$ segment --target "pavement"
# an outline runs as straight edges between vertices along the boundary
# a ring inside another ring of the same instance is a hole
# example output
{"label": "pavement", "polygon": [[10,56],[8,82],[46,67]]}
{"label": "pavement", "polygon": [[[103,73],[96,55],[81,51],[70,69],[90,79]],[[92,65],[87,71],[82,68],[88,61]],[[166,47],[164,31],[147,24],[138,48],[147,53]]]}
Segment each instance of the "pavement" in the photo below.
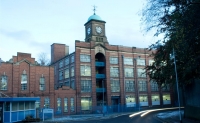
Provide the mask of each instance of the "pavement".
{"label": "pavement", "polygon": [[[61,117],[54,117],[54,119],[45,120],[44,122],[39,122],[42,123],[47,122],[45,123],[52,122],[60,122],[58,123],[63,122],[78,121],[89,120],[102,119],[106,119],[118,117],[124,115],[128,115],[136,113],[139,113],[137,112],[130,112],[126,113],[121,113],[105,114],[103,117],[103,114],[92,114],[76,115],[72,115]],[[179,116],[179,112],[177,111],[166,111],[168,112],[164,112],[156,114],[154,117],[155,118],[163,123],[180,123]],[[192,120],[193,119],[185,118],[183,117],[182,119],[182,123],[200,123],[200,121]],[[181,112],[183,116],[183,114],[183,109]]]}

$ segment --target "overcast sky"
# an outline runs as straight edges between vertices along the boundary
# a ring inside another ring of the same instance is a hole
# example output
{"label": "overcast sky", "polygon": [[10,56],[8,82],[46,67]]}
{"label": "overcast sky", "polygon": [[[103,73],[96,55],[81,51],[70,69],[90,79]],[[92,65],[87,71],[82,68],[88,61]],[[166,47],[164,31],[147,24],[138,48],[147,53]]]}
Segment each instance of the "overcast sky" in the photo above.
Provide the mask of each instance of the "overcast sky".
{"label": "overcast sky", "polygon": [[60,43],[68,45],[70,53],[75,51],[75,40],[84,41],[85,37],[85,30],[84,25],[89,17],[93,14],[93,5],[97,6],[96,14],[100,16],[102,20],[106,21],[106,34],[109,44],[114,45],[122,45],[126,46],[135,47],[145,48],[155,41],[155,38],[153,37],[153,33],[146,33],[142,29],[141,18],[141,14],[140,14],[145,3],[145,0],[0,0],[0,58],[5,61],[8,61],[12,56],[16,56],[18,52],[31,53],[33,57],[37,59],[39,54],[43,52],[47,54],[50,59],[50,48],[51,44],[56,43]]}

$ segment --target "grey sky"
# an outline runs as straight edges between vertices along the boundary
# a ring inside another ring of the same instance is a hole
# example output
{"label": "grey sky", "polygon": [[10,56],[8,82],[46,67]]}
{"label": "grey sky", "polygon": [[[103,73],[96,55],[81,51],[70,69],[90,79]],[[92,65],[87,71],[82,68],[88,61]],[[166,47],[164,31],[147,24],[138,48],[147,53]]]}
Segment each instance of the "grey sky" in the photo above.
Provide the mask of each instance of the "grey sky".
{"label": "grey sky", "polygon": [[0,58],[5,61],[7,61],[19,52],[31,53],[33,58],[34,56],[37,59],[39,53],[46,52],[50,58],[50,45],[53,43],[61,43],[65,44],[69,46],[70,52],[74,52],[75,47],[74,44],[75,40],[79,40],[84,41],[85,35],[85,30],[84,25],[89,17],[93,14],[93,5],[97,6],[96,14],[106,21],[106,35],[110,44],[115,45],[121,45],[133,47],[138,47],[143,48],[147,47],[155,40],[152,33],[146,34],[141,29],[141,14],[139,14],[144,6],[145,0],[1,0],[0,3]]}

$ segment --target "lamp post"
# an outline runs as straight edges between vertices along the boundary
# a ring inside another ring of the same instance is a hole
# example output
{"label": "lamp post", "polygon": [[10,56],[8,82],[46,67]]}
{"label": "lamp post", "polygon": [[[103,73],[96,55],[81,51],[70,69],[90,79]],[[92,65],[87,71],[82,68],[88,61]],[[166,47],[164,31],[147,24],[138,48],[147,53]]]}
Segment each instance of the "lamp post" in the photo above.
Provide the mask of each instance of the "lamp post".
{"label": "lamp post", "polygon": [[178,98],[179,112],[179,117],[180,123],[182,123],[181,113],[180,108],[180,101],[179,92],[178,79],[177,70],[176,65],[176,61],[174,48],[173,46],[173,56],[172,57],[174,60],[175,71],[176,79],[177,93]]}

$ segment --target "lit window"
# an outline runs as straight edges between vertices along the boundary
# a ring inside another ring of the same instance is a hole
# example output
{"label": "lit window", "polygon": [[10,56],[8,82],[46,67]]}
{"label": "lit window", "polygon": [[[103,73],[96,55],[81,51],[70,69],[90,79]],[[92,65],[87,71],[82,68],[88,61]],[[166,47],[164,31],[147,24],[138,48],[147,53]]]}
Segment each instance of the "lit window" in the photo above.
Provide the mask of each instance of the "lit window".
{"label": "lit window", "polygon": [[111,80],[111,92],[120,92],[120,87],[119,80]]}
{"label": "lit window", "polygon": [[57,111],[61,111],[61,98],[57,98]]}
{"label": "lit window", "polygon": [[139,98],[140,102],[148,102],[148,100],[147,95],[140,95]]}
{"label": "lit window", "polygon": [[125,77],[133,77],[133,68],[125,68],[125,72],[124,70],[125,74]]}
{"label": "lit window", "polygon": [[88,65],[81,65],[80,68],[80,72],[81,76],[91,76],[91,67]]}
{"label": "lit window", "polygon": [[70,107],[70,111],[73,112],[75,111],[74,100],[74,98],[71,98]]}
{"label": "lit window", "polygon": [[133,65],[133,59],[131,58],[124,58],[124,64],[127,65]]}
{"label": "lit window", "polygon": [[147,82],[145,81],[140,80],[139,82],[138,80],[139,86],[139,91],[147,91]]}
{"label": "lit window", "polygon": [[145,66],[145,59],[137,59],[137,65]]}
{"label": "lit window", "polygon": [[80,57],[80,61],[83,62],[90,62],[90,55],[81,54]]}
{"label": "lit window", "polygon": [[68,99],[66,98],[64,98],[64,112],[68,112]]}
{"label": "lit window", "polygon": [[82,97],[81,100],[81,110],[91,110],[92,104],[91,97]]}
{"label": "lit window", "polygon": [[125,88],[126,86],[126,92],[134,92],[135,88],[134,90],[134,81],[130,80],[125,80],[125,85],[126,83]]}
{"label": "lit window", "polygon": [[1,75],[0,84],[0,90],[7,90],[7,83],[8,85],[7,77],[8,76],[4,75],[2,77]]}
{"label": "lit window", "polygon": [[45,78],[44,77],[40,77],[40,81],[39,88],[41,90],[45,90]]}
{"label": "lit window", "polygon": [[40,101],[36,101],[35,104],[35,108],[40,108]]}
{"label": "lit window", "polygon": [[110,64],[118,64],[118,57],[110,57]]}
{"label": "lit window", "polygon": [[110,67],[110,76],[113,77],[118,77],[119,75],[119,71],[118,67]]}
{"label": "lit window", "polygon": [[48,97],[44,99],[44,108],[49,108],[50,106],[50,99]]}
{"label": "lit window", "polygon": [[126,103],[134,103],[135,101],[135,97],[130,95],[126,95]]}
{"label": "lit window", "polygon": [[91,80],[81,80],[81,92],[91,92]]}

